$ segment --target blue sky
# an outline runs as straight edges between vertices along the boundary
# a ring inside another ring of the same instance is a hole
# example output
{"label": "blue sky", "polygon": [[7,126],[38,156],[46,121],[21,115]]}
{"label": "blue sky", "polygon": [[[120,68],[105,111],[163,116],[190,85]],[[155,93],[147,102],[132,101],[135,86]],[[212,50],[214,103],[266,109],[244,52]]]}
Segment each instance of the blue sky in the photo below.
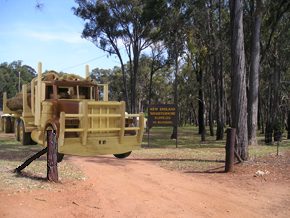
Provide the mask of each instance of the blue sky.
{"label": "blue sky", "polygon": [[[0,0],[0,63],[6,62],[10,63],[18,60],[22,60],[23,64],[31,66],[36,70],[38,62],[42,61],[43,71],[48,70],[62,71],[79,75],[85,77],[85,64],[90,65],[90,71],[95,68],[111,69],[115,66],[120,66],[118,58],[115,55],[108,58],[106,53],[96,47],[93,43],[81,38],[81,34],[85,22],[73,14],[72,7],[78,5],[72,0],[38,0],[45,5],[41,11],[35,8],[37,0]],[[122,53],[123,58],[127,61],[125,51],[123,48]],[[122,47],[121,43],[119,46]]]}

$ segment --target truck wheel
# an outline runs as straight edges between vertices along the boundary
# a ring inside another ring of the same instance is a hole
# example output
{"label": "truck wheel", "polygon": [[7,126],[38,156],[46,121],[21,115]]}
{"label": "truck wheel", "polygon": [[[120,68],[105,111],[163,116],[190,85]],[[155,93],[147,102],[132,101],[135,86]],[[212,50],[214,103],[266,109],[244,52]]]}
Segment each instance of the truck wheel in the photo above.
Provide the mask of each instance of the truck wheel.
{"label": "truck wheel", "polygon": [[124,158],[128,157],[131,153],[133,151],[129,151],[131,152],[127,152],[122,154],[114,154],[115,157],[120,158]]}
{"label": "truck wheel", "polygon": [[4,120],[5,116],[1,116],[1,131],[5,132],[4,131]]}
{"label": "truck wheel", "polygon": [[14,121],[14,131],[15,139],[18,141],[20,141],[19,130],[19,125],[21,120],[18,118],[17,117]]}
{"label": "truck wheel", "polygon": [[14,122],[16,118],[14,117],[10,117],[11,123],[11,128],[10,132],[13,133],[14,133]]}
{"label": "truck wheel", "polygon": [[57,153],[57,162],[59,163],[63,160],[64,154],[60,153]]}
{"label": "truck wheel", "polygon": [[11,131],[11,120],[9,116],[5,116],[4,119],[4,133],[10,133]]}
{"label": "truck wheel", "polygon": [[[52,125],[48,126],[47,125],[46,130],[44,135],[45,143],[44,141],[45,145],[43,146],[47,147],[47,132],[46,131],[49,130],[54,130],[52,126],[50,126]],[[57,153],[57,161],[58,163],[62,161],[64,156],[65,155],[61,153]]]}
{"label": "truck wheel", "polygon": [[18,126],[19,126],[19,138],[22,145],[29,145],[31,140],[30,133],[25,132],[25,129],[24,122],[21,120]]}

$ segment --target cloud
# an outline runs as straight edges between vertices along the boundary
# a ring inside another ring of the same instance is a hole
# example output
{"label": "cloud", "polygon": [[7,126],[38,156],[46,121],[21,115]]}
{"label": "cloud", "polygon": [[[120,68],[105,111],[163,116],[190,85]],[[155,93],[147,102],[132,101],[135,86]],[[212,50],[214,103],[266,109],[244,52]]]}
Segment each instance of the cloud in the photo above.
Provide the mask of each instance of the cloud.
{"label": "cloud", "polygon": [[45,41],[45,42],[58,40],[59,41],[63,41],[67,43],[81,43],[85,41],[85,40],[81,38],[80,34],[71,32],[58,32],[54,33],[50,32],[41,32],[27,31],[26,34],[27,36],[32,37],[40,41]]}
{"label": "cloud", "polygon": [[88,50],[86,49],[82,49],[84,50],[79,50],[78,53],[88,53]]}

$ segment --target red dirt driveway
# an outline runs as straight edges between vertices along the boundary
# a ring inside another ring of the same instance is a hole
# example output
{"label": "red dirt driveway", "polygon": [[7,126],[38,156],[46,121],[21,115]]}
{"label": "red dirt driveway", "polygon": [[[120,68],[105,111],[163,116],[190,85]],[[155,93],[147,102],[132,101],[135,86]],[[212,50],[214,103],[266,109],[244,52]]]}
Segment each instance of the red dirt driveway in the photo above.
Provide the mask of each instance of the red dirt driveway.
{"label": "red dirt driveway", "polygon": [[203,173],[171,171],[152,164],[152,162],[131,157],[124,159],[117,159],[112,156],[86,157],[66,156],[67,160],[81,169],[88,177],[86,181],[70,182],[62,181],[55,190],[33,190],[28,193],[24,191],[12,194],[10,190],[0,192],[0,217],[18,218],[22,217],[39,218],[53,217],[68,218],[74,217],[83,218],[97,217],[118,218],[156,218],[175,218],[180,217],[184,218],[201,217],[229,217],[233,218],[260,217],[290,217],[290,182],[288,177],[278,182],[266,177],[257,176],[251,167],[235,166],[236,173]]}

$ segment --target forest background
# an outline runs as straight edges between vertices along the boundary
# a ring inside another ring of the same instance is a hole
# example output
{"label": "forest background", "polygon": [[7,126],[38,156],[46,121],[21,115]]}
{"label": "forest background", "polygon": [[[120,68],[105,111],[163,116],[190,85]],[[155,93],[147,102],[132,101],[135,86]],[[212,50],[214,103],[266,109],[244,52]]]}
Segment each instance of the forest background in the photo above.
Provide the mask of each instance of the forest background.
{"label": "forest background", "polygon": [[[76,0],[78,7],[72,8],[74,14],[86,22],[81,36],[90,41],[109,55],[117,55],[121,64],[110,69],[94,69],[89,73],[98,83],[109,83],[109,100],[126,101],[126,109],[128,113],[147,112],[148,104],[169,104],[174,103],[178,105],[179,126],[194,125],[199,126],[200,139],[205,140],[205,125],[209,126],[211,136],[215,135],[217,140],[223,139],[226,126],[233,126],[237,108],[243,108],[245,117],[242,122],[247,126],[248,145],[257,145],[256,130],[260,130],[265,136],[265,141],[270,144],[273,139],[278,141],[282,131],[288,129],[289,107],[289,94],[290,72],[289,68],[290,50],[290,0],[230,0],[146,0],[142,1],[134,0],[108,0],[94,1]],[[20,85],[29,83],[36,75],[36,71],[19,60],[11,63],[3,62],[0,66],[0,96],[7,92],[8,98],[12,98],[18,91],[18,76],[20,71]],[[234,48],[238,43],[242,49],[238,54],[244,57],[243,69],[240,75],[244,77],[245,99],[232,106],[240,87],[234,82],[238,73],[234,70],[233,63]],[[238,19],[243,20],[238,27],[243,32],[237,36],[242,37],[242,41],[235,41],[235,23]],[[125,48],[129,59],[128,63],[123,63],[124,58],[120,54],[120,48]],[[247,159],[247,155],[240,153],[243,159]],[[4,99],[0,98],[0,108],[3,104]],[[215,133],[213,126],[218,126]],[[176,137],[174,130],[172,136]],[[68,72],[59,72],[63,74]]]}

